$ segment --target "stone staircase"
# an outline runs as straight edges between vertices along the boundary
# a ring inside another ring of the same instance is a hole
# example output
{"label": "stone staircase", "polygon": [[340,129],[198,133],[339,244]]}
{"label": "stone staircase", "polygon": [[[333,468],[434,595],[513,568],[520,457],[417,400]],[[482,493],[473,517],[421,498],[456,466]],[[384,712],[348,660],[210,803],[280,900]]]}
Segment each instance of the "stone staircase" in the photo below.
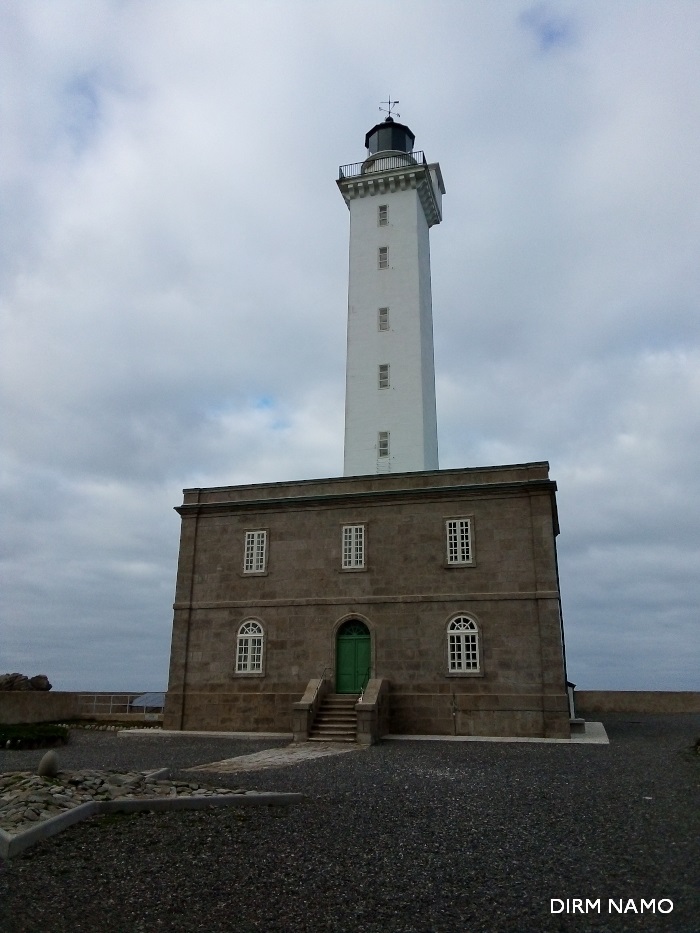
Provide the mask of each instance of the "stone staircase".
{"label": "stone staircase", "polygon": [[329,694],[323,700],[319,708],[308,737],[309,741],[338,742],[357,742],[357,715],[354,708],[359,698],[359,694]]}

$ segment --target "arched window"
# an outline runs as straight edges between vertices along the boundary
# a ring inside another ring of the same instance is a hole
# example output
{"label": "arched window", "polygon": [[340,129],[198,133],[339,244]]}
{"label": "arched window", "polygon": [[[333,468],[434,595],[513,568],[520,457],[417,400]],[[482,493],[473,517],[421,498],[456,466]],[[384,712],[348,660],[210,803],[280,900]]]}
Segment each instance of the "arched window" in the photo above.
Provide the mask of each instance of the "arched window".
{"label": "arched window", "polygon": [[238,631],[236,662],[236,673],[262,673],[263,640],[264,636],[263,629],[260,623],[251,619],[242,623]]}
{"label": "arched window", "polygon": [[458,616],[450,621],[448,628],[448,669],[450,673],[479,672],[479,634],[477,625],[472,619],[466,616]]}

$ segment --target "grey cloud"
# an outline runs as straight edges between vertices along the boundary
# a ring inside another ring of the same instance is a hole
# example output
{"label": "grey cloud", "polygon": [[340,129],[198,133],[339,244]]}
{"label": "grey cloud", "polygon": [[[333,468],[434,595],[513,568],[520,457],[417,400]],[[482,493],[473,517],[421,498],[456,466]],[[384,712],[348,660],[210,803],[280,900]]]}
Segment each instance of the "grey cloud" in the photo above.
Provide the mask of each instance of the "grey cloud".
{"label": "grey cloud", "polygon": [[0,309],[2,320],[0,383],[6,424],[3,465],[3,635],[0,669],[45,669],[57,688],[158,689],[165,685],[178,537],[177,505],[182,487],[337,475],[341,471],[347,262],[347,212],[334,183],[337,165],[361,159],[364,132],[378,117],[378,103],[391,90],[429,159],[440,161],[447,185],[443,224],[431,231],[441,465],[447,466],[548,459],[559,485],[561,569],[570,674],[583,687],[692,689],[697,663],[698,413],[700,402],[697,307],[700,234],[697,32],[681,5],[651,6],[483,4],[359,4],[355,13],[375,23],[359,43],[332,5],[274,6],[209,3],[96,3],[5,8],[0,17],[16,53],[2,62],[4,155],[0,163]]}

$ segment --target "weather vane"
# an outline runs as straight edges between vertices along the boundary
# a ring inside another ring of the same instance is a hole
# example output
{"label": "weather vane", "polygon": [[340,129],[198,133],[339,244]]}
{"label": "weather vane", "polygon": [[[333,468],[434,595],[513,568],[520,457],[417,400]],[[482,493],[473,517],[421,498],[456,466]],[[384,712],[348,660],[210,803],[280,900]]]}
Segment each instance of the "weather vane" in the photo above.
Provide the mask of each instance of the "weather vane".
{"label": "weather vane", "polygon": [[389,100],[380,102],[380,104],[387,104],[388,108],[381,106],[379,107],[380,111],[387,113],[388,118],[393,118],[393,116],[400,118],[401,114],[397,113],[392,114],[392,109],[401,102],[397,100],[394,101],[393,102],[389,96]]}

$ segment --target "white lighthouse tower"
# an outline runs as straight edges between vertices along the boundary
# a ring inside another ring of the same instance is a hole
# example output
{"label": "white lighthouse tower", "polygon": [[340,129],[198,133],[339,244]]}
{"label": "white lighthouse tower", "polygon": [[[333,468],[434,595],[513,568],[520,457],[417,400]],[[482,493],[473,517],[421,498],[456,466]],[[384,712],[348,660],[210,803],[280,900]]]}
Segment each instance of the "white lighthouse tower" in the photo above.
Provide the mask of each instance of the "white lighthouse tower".
{"label": "white lighthouse tower", "polygon": [[337,183],[350,211],[350,231],[344,470],[345,476],[438,469],[429,239],[429,228],[442,220],[441,197],[445,191],[439,164],[427,162],[422,152],[413,150],[414,134],[390,115],[366,134],[367,157],[360,163],[341,166]]}

